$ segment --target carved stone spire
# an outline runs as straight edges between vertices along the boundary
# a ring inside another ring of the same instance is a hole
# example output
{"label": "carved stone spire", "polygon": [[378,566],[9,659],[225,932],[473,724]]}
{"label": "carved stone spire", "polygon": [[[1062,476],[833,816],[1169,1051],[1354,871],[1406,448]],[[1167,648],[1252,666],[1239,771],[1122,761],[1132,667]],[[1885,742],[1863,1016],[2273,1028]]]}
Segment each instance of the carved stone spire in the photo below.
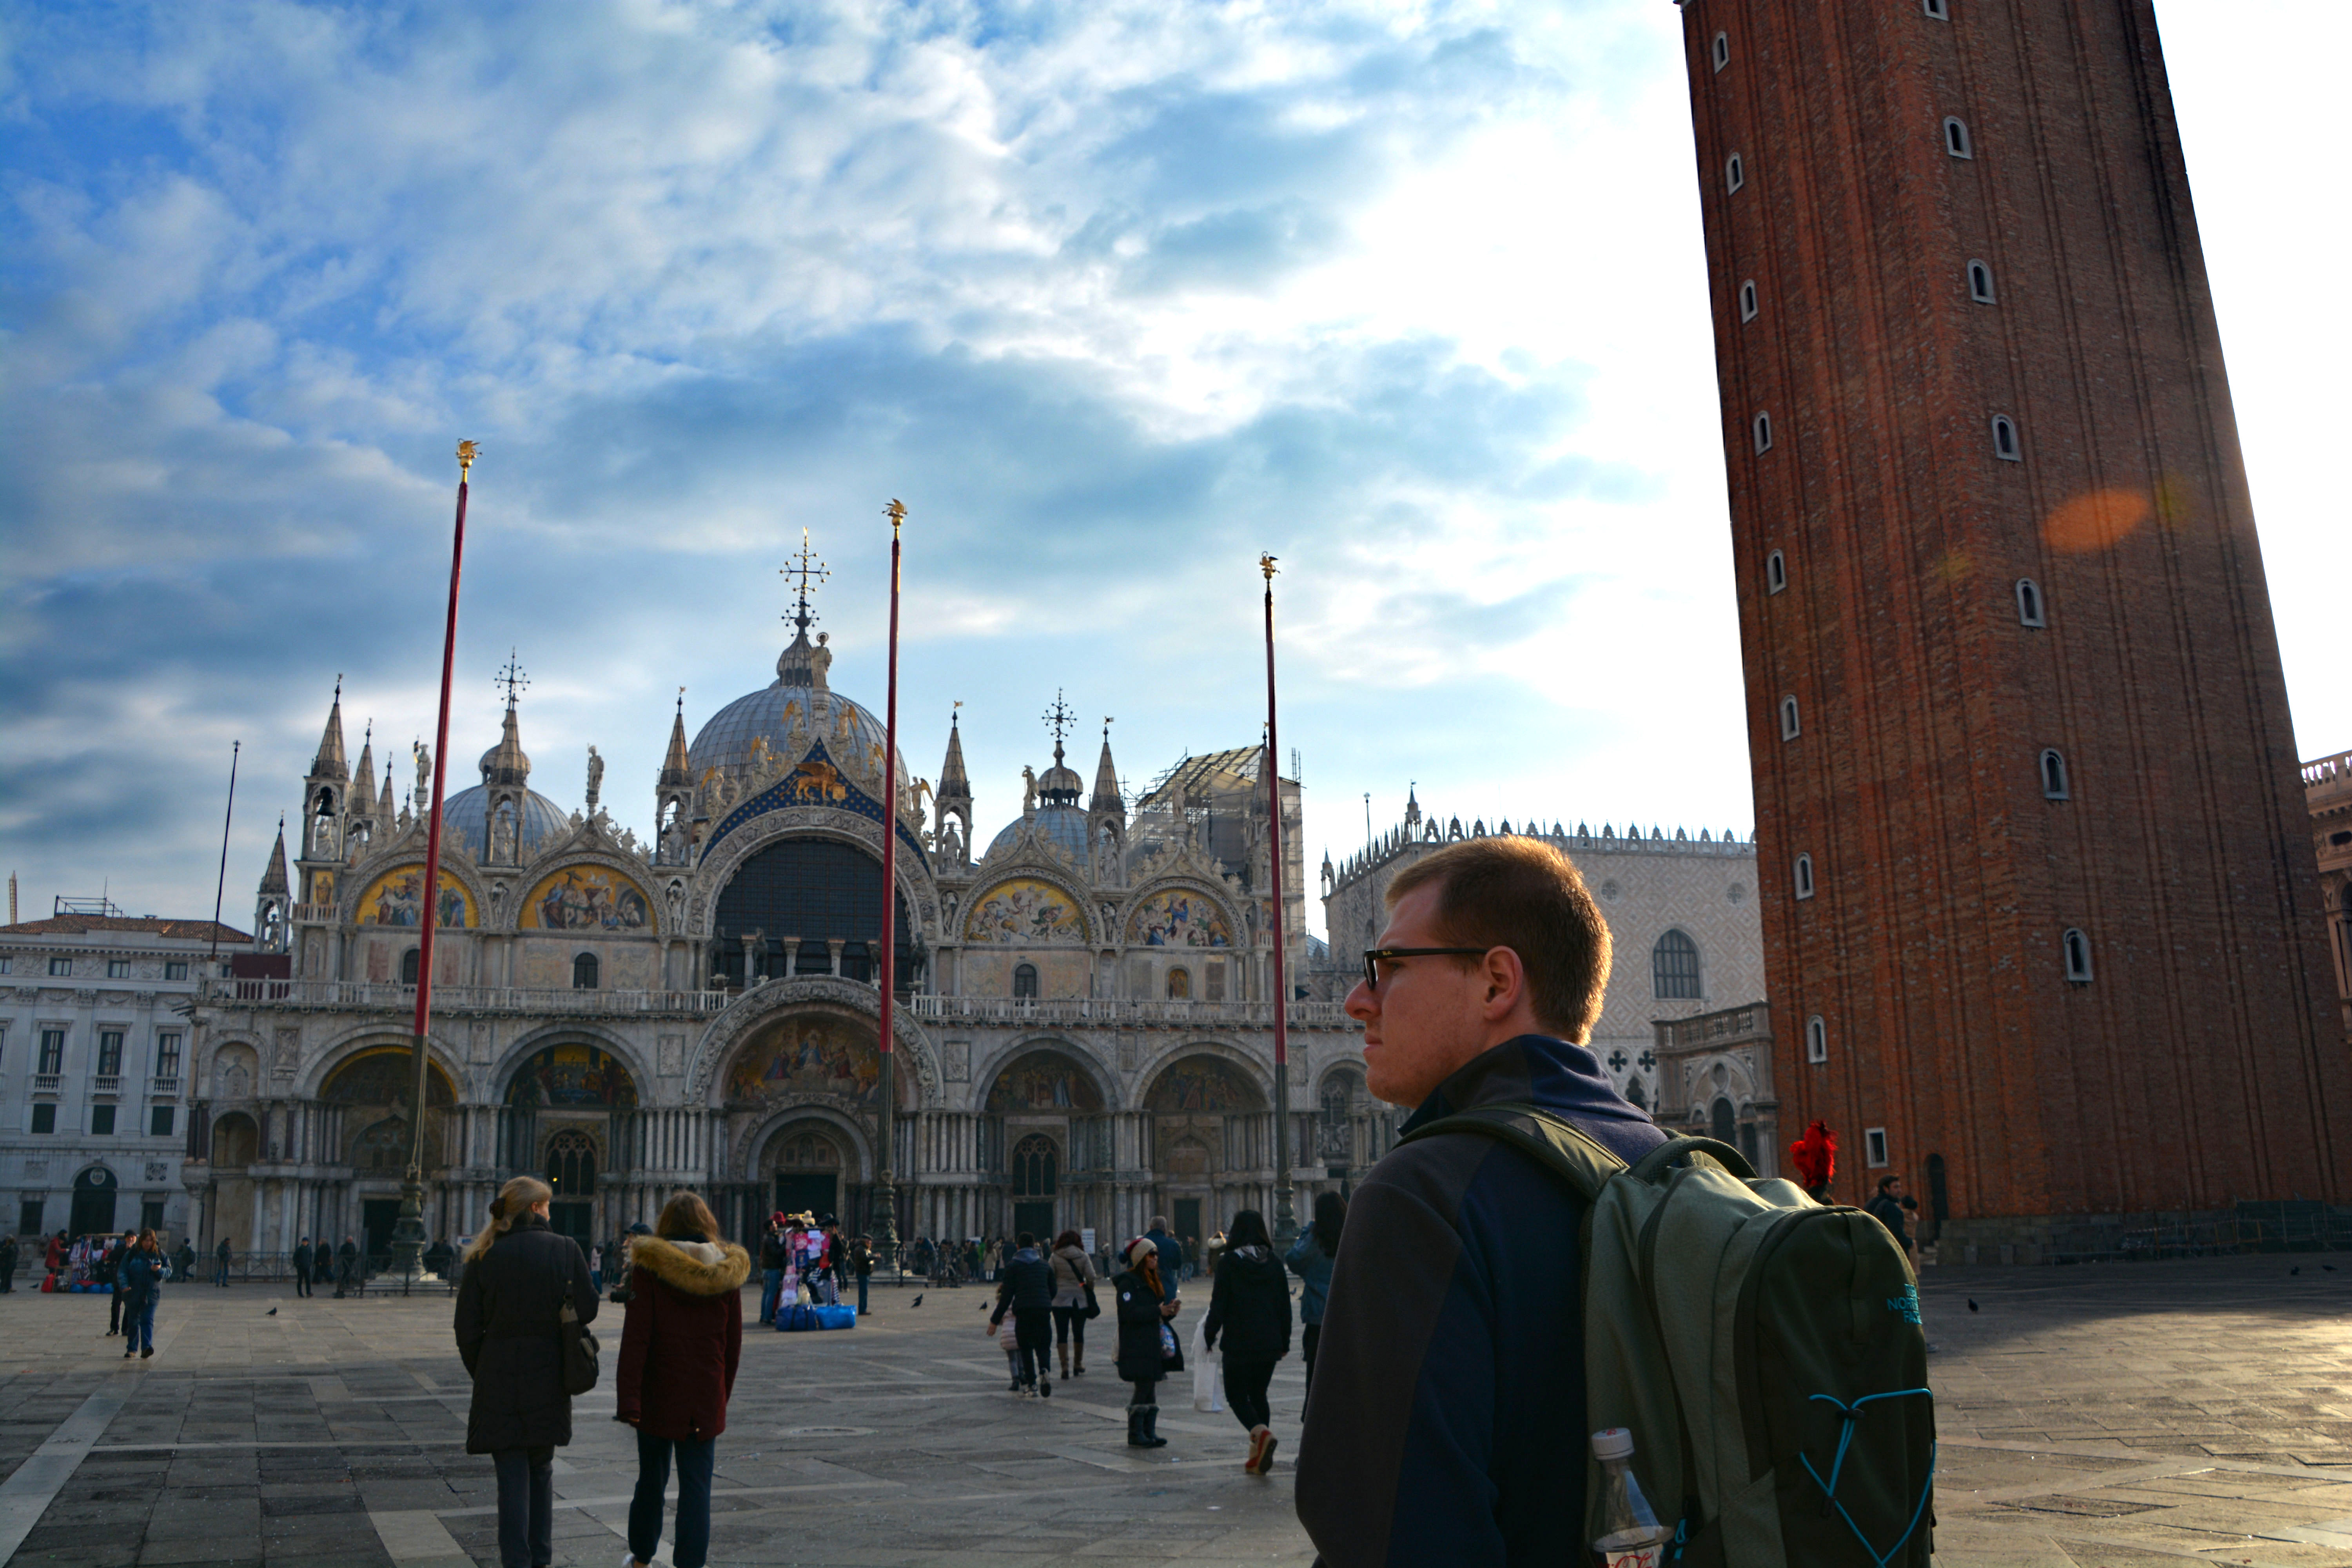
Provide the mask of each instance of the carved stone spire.
{"label": "carved stone spire", "polygon": [[320,742],[310,769],[310,778],[341,780],[349,776],[342,731],[340,702],[341,678],[338,675],[334,696]]}

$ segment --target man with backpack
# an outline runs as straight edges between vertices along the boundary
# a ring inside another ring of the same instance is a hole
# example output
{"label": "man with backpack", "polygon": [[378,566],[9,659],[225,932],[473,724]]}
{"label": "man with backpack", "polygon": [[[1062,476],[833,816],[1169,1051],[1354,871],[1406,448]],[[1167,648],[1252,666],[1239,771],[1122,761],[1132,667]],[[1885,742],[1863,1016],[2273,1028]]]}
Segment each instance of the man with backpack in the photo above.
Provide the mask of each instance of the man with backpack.
{"label": "man with backpack", "polygon": [[[1297,1511],[1328,1568],[1373,1568],[1411,1562],[1496,1565],[1562,1562],[1563,1498],[1586,1473],[1587,1432],[1578,1237],[1585,1205],[1528,1153],[1476,1134],[1446,1134],[1400,1144],[1356,1186],[1333,1271],[1297,1465]],[[1664,1140],[1648,1115],[1620,1096],[1583,1040],[1599,1012],[1610,964],[1610,931],[1567,858],[1533,838],[1493,837],[1455,843],[1405,868],[1386,889],[1391,918],[1345,1007],[1364,1027],[1368,1088],[1378,1099],[1414,1109],[1405,1131],[1483,1103],[1529,1102],[1566,1117],[1629,1163]]]}
{"label": "man with backpack", "polygon": [[1917,1201],[1906,1195],[1902,1177],[1888,1175],[1880,1179],[1874,1194],[1866,1205],[1867,1211],[1884,1225],[1907,1258],[1916,1258],[1915,1242],[1909,1231],[1907,1211],[1916,1211]]}

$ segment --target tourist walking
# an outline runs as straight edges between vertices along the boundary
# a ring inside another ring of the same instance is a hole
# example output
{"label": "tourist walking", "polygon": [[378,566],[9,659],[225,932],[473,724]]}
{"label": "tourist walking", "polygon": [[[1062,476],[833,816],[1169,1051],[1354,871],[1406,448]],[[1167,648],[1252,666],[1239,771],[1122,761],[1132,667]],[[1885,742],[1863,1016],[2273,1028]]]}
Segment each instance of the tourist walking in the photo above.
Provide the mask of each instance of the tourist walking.
{"label": "tourist walking", "polygon": [[191,1240],[184,1237],[173,1258],[175,1268],[175,1277],[183,1282],[193,1281],[198,1263],[198,1255]]}
{"label": "tourist walking", "polygon": [[231,1242],[226,1236],[219,1240],[215,1251],[216,1268],[215,1284],[219,1288],[227,1288],[233,1256]]}
{"label": "tourist walking", "polygon": [[859,1316],[869,1315],[868,1297],[870,1279],[875,1269],[877,1260],[870,1237],[859,1236],[852,1251],[851,1265],[856,1279],[857,1298],[856,1311]]}
{"label": "tourist walking", "polygon": [[1151,1240],[1160,1255],[1160,1272],[1171,1300],[1181,1294],[1181,1282],[1184,1276],[1186,1262],[1185,1249],[1171,1232],[1169,1222],[1164,1215],[1154,1215],[1147,1230],[1146,1238]]}
{"label": "tourist walking", "polygon": [[13,1276],[19,1261],[19,1249],[16,1237],[12,1234],[0,1237],[0,1294],[13,1293]]}
{"label": "tourist walking", "polygon": [[1084,1373],[1085,1325],[1087,1318],[1092,1289],[1099,1278],[1083,1246],[1079,1231],[1067,1229],[1055,1238],[1051,1258],[1054,1289],[1051,1310],[1061,1371],[1065,1380]]}
{"label": "tourist walking", "polygon": [[118,1267],[118,1277],[124,1288],[126,1346],[123,1358],[128,1359],[135,1352],[143,1360],[153,1356],[153,1327],[165,1267],[162,1248],[152,1228],[137,1234]]}
{"label": "tourist walking", "polygon": [[123,1333],[122,1317],[126,1289],[121,1276],[121,1267],[135,1238],[135,1234],[127,1232],[118,1240],[110,1240],[98,1264],[97,1276],[100,1282],[110,1288],[110,1328],[105,1338]]}
{"label": "tourist walking", "polygon": [[62,1229],[47,1241],[45,1257],[46,1271],[54,1274],[64,1268],[68,1251],[67,1233]]}
{"label": "tourist walking", "polygon": [[1183,1370],[1181,1353],[1169,1323],[1180,1308],[1160,1274],[1160,1252],[1149,1237],[1136,1238],[1127,1248],[1128,1268],[1109,1281],[1117,1300],[1118,1348],[1116,1369],[1120,1378],[1133,1385],[1128,1410],[1129,1445],[1150,1448],[1167,1445],[1156,1433],[1158,1384],[1164,1377]]}
{"label": "tourist walking", "polygon": [[[1297,1468],[1296,1510],[1325,1563],[1448,1563],[1512,1565],[1560,1562],[1562,1520],[1574,1518],[1589,1458],[1579,1237],[1588,1205],[1533,1155],[1475,1133],[1447,1133],[1398,1143],[1357,1185],[1335,1265]],[[1574,866],[1557,850],[1530,837],[1491,837],[1452,843],[1402,869],[1385,889],[1391,918],[1343,1006],[1363,1026],[1368,1089],[1380,1100],[1412,1109],[1404,1133],[1478,1106],[1528,1102],[1564,1119],[1630,1164],[1667,1135],[1621,1094],[1585,1042],[1599,1014],[1609,971],[1610,931]]]}
{"label": "tourist walking", "polygon": [[538,1178],[518,1175],[500,1188],[489,1222],[468,1247],[454,1319],[456,1344],[473,1382],[465,1451],[492,1457],[498,1485],[499,1544],[502,1568],[536,1568],[552,1562],[552,1449],[568,1445],[572,1437],[571,1397],[565,1391],[559,1313],[568,1300],[583,1325],[593,1320],[600,1305],[578,1244],[549,1229],[548,1210],[553,1189]]}
{"label": "tourist walking", "polygon": [[646,1568],[661,1542],[665,1489],[675,1460],[678,1493],[671,1561],[678,1568],[701,1568],[708,1556],[715,1440],[725,1430],[727,1408],[741,1352],[740,1289],[750,1275],[751,1258],[741,1246],[718,1242],[718,1223],[699,1195],[683,1192],[667,1202],[652,1235],[630,1246],[629,1293],[615,1387],[615,1418],[635,1428],[638,1472],[628,1516],[627,1538],[631,1568]]}
{"label": "tourist walking", "polygon": [[1338,1192],[1324,1192],[1316,1198],[1313,1220],[1299,1235],[1286,1258],[1286,1266],[1302,1280],[1298,1307],[1306,1389],[1310,1390],[1329,1283],[1343,1229],[1348,1201]]}
{"label": "tourist walking", "polygon": [[1012,1392],[1049,1397],[1052,1391],[1049,1354],[1052,1340],[1051,1308],[1054,1294],[1053,1271],[1038,1250],[1034,1234],[1024,1231],[1017,1234],[1014,1253],[1001,1268],[996,1306],[989,1320],[988,1333],[995,1335],[1009,1310],[1013,1314],[1015,1333]]}
{"label": "tourist walking", "polygon": [[1228,1405],[1251,1436],[1245,1472],[1262,1476],[1270,1474],[1276,1440],[1270,1428],[1271,1413],[1267,1394],[1276,1363],[1288,1353],[1293,1313],[1286,1274],[1275,1254],[1265,1220],[1256,1210],[1240,1210],[1234,1215],[1216,1269],[1204,1329],[1204,1347],[1214,1352],[1223,1338],[1223,1386]]}
{"label": "tourist walking", "polygon": [[308,1297],[312,1293],[310,1278],[313,1263],[313,1248],[309,1237],[303,1236],[299,1241],[291,1255],[293,1277],[298,1298]]}
{"label": "tourist walking", "polygon": [[783,1278],[789,1265],[782,1215],[779,1213],[771,1215],[761,1240],[760,1262],[761,1270],[762,1287],[757,1321],[763,1325],[772,1324],[781,1300]]}
{"label": "tourist walking", "polygon": [[348,1292],[361,1288],[361,1254],[353,1237],[348,1234],[336,1252],[335,1299],[344,1299]]}

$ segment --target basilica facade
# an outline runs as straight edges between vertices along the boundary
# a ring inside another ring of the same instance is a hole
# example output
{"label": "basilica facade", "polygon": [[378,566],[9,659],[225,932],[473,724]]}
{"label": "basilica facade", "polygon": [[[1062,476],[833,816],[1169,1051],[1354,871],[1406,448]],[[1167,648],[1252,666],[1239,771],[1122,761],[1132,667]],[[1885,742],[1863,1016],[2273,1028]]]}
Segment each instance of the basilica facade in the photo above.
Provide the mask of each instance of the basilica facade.
{"label": "basilica facade", "polygon": [[[425,888],[430,760],[418,755],[410,805],[394,809],[394,768],[346,754],[339,689],[290,832],[281,832],[258,891],[255,958],[204,987],[193,1012],[187,1184],[202,1246],[283,1252],[301,1237],[359,1236],[373,1253],[386,1249],[414,1121],[410,1034],[424,900],[435,900],[434,1004],[424,1120],[430,1235],[456,1238],[479,1227],[499,1184],[525,1172],[554,1185],[556,1226],[583,1239],[610,1237],[684,1186],[705,1193],[732,1235],[749,1239],[773,1208],[835,1213],[853,1229],[873,1229],[881,1069],[878,985],[894,985],[896,1228],[903,1239],[1080,1228],[1123,1239],[1165,1212],[1185,1235],[1209,1236],[1239,1206],[1270,1210],[1285,1158],[1301,1206],[1384,1152],[1393,1122],[1364,1096],[1358,1034],[1336,1004],[1296,984],[1287,1008],[1291,1123],[1276,1125],[1268,804],[1260,748],[1188,758],[1129,802],[1105,738],[1091,784],[1064,760],[1067,716],[1055,698],[1052,765],[1025,772],[1022,813],[981,840],[954,720],[936,784],[888,755],[876,715],[829,685],[832,653],[803,598],[772,680],[716,711],[689,742],[681,704],[653,793],[654,829],[645,840],[611,820],[593,747],[584,797],[574,810],[533,789],[515,691],[475,784],[447,795],[438,884]],[[1295,780],[1281,781],[1290,976],[1310,974]],[[883,919],[896,921],[896,973],[877,974]],[[883,886],[884,832],[898,833],[895,886]]]}

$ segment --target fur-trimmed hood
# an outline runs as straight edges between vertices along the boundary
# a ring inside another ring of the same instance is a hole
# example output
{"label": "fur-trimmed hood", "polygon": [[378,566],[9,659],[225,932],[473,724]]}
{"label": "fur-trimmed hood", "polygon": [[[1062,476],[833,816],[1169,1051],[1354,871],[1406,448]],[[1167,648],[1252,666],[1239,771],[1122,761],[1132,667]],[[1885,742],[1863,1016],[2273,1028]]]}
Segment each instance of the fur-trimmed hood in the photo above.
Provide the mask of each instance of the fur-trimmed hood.
{"label": "fur-trimmed hood", "polygon": [[627,1253],[631,1265],[644,1268],[667,1284],[689,1294],[718,1297],[740,1289],[749,1276],[751,1260],[741,1246],[640,1236],[631,1239]]}

